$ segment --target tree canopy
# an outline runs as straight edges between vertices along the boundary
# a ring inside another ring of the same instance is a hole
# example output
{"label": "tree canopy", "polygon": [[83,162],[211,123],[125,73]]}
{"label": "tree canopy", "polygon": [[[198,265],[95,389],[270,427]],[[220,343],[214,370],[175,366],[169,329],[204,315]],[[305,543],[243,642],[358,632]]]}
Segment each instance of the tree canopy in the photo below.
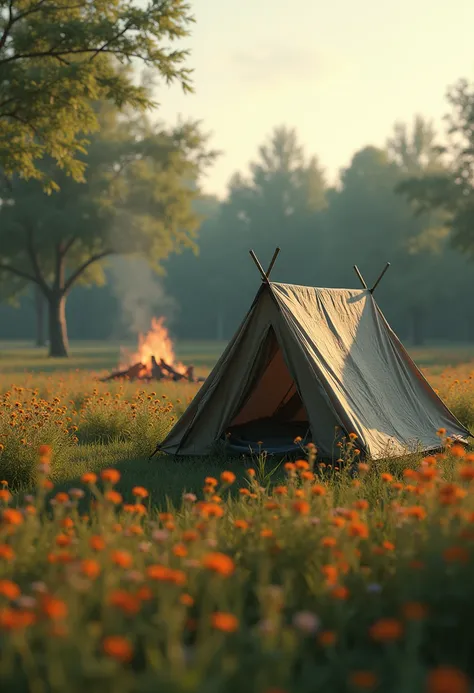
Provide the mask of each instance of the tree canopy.
{"label": "tree canopy", "polygon": [[191,89],[191,71],[184,65],[188,51],[174,47],[174,42],[187,36],[193,20],[188,3],[183,0],[93,0],[0,0],[0,167],[4,175],[40,179],[49,190],[57,186],[54,168],[41,166],[38,162],[47,157],[76,180],[83,180],[86,163],[83,156],[90,135],[99,125],[93,103],[105,99],[120,107],[127,105],[144,109],[152,104],[149,90],[137,84],[133,72],[128,67],[134,64],[153,69],[153,75],[167,82],[179,82],[186,91]]}
{"label": "tree canopy", "polygon": [[449,89],[448,96],[451,111],[446,118],[448,126],[446,143],[435,148],[440,157],[440,164],[435,171],[423,170],[401,182],[397,190],[413,203],[418,216],[428,214],[434,210],[443,214],[444,221],[451,232],[451,240],[454,245],[470,257],[474,257],[474,85],[463,79]]}
{"label": "tree canopy", "polygon": [[191,205],[198,193],[196,184],[202,170],[214,157],[196,123],[183,123],[171,129],[153,125],[143,116],[132,115],[125,119],[119,117],[115,108],[106,105],[97,111],[101,126],[100,133],[92,138],[86,160],[88,167],[86,183],[78,184],[64,173],[60,176],[60,190],[51,195],[45,195],[40,182],[26,181],[17,176],[1,188],[0,237],[3,259],[0,265],[0,273],[37,284],[49,304],[51,353],[64,356],[67,352],[67,339],[65,319],[65,299],[75,282],[97,282],[103,280],[103,260],[112,255],[142,254],[156,270],[160,270],[163,261],[173,250],[193,244],[192,235],[200,222]]}

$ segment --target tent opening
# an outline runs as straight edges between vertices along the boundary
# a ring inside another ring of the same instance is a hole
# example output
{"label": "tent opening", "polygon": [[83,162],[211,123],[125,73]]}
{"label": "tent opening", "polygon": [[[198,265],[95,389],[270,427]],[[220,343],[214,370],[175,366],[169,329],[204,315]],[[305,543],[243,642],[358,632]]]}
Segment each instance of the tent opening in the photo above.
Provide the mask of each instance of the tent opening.
{"label": "tent opening", "polygon": [[247,452],[262,449],[270,453],[286,453],[299,449],[299,445],[294,443],[295,438],[301,437],[304,442],[310,442],[311,436],[307,413],[293,378],[288,369],[274,331],[270,328],[255,363],[243,400],[226,431],[228,444],[234,451]]}

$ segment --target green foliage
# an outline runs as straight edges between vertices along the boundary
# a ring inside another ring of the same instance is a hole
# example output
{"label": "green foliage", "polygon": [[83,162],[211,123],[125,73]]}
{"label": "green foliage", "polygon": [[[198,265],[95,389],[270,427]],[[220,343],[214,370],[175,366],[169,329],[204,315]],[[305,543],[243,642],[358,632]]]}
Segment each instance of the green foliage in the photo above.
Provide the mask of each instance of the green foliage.
{"label": "green foliage", "polygon": [[[191,205],[198,194],[197,181],[203,168],[213,160],[215,153],[208,150],[205,137],[196,123],[182,123],[170,130],[150,124],[146,117],[134,114],[120,118],[116,109],[106,104],[95,106],[101,126],[100,133],[93,137],[86,158],[88,169],[86,182],[80,185],[65,173],[60,176],[60,190],[52,195],[45,195],[41,182],[26,181],[17,176],[0,191],[2,198],[0,239],[3,257],[0,272],[36,283],[48,300],[53,313],[79,279],[85,284],[105,282],[101,261],[114,254],[138,254],[146,257],[153,269],[160,270],[163,260],[173,251],[183,246],[192,246],[192,234],[200,222]],[[49,161],[45,168],[54,169],[54,162]],[[55,335],[49,335],[53,344]],[[57,319],[61,321],[60,308]]]}
{"label": "green foliage", "polygon": [[465,80],[461,80],[448,91],[448,100],[452,111],[447,117],[448,128],[446,144],[437,148],[442,158],[443,166],[434,171],[426,171],[401,182],[397,190],[413,203],[417,214],[423,215],[434,210],[441,210],[451,233],[452,244],[471,258],[474,256],[474,85]]}
{"label": "green foliage", "polygon": [[0,5],[0,78],[2,85],[2,97],[0,101],[0,166],[6,175],[39,179],[48,190],[57,189],[56,170],[39,167],[38,162],[47,157],[76,180],[84,180],[85,162],[82,156],[88,144],[87,136],[97,129],[98,121],[92,102],[105,99],[120,107],[127,106],[144,109],[153,105],[147,90],[135,83],[128,68],[133,61],[146,66],[167,83],[178,81],[186,92],[191,89],[189,68],[183,66],[188,51],[173,48],[172,43],[187,37],[192,19],[189,6],[184,0],[147,0],[143,4],[130,0],[100,0],[71,2],[67,0],[1,0]]}

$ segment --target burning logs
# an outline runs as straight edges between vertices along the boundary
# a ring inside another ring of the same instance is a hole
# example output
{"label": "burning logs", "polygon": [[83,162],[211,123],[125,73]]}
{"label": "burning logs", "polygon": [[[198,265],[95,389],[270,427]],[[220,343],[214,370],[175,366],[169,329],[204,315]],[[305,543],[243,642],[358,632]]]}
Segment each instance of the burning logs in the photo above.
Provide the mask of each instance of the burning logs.
{"label": "burning logs", "polygon": [[133,364],[129,368],[116,371],[105,377],[100,379],[102,383],[113,380],[128,380],[132,381],[139,380],[146,382],[167,380],[176,382],[180,381],[193,382],[203,382],[205,379],[201,377],[197,378],[194,375],[194,366],[190,365],[185,368],[183,372],[177,370],[162,359],[158,362],[153,355],[151,358],[151,366],[149,369],[142,363]]}
{"label": "burning logs", "polygon": [[172,341],[164,324],[164,318],[153,318],[150,331],[146,335],[140,334],[137,352],[131,354],[124,350],[122,356],[122,363],[132,365],[120,369],[101,379],[104,382],[123,379],[132,381],[139,380],[143,382],[158,381],[170,381],[203,382],[205,378],[195,378],[193,365],[186,366],[176,360]]}

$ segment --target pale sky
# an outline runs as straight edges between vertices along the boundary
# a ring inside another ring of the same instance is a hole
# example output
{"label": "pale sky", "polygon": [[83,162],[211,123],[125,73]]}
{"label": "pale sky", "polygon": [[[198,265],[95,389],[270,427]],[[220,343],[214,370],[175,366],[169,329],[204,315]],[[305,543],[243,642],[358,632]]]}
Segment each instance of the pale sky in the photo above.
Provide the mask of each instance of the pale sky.
{"label": "pale sky", "polygon": [[180,116],[202,120],[204,130],[212,132],[211,145],[224,151],[204,182],[205,191],[223,195],[231,175],[236,171],[246,172],[248,162],[256,156],[257,148],[278,124],[295,127],[308,154],[316,154],[332,182],[340,168],[347,165],[356,150],[368,144],[383,146],[397,120],[411,122],[417,112],[441,123],[441,118],[448,109],[445,97],[447,87],[463,76],[474,80],[474,0],[191,0],[196,21],[191,38],[183,42],[192,50],[188,65],[194,69],[195,95],[183,95],[178,87],[157,91],[157,98],[162,104],[156,116],[171,124]]}

